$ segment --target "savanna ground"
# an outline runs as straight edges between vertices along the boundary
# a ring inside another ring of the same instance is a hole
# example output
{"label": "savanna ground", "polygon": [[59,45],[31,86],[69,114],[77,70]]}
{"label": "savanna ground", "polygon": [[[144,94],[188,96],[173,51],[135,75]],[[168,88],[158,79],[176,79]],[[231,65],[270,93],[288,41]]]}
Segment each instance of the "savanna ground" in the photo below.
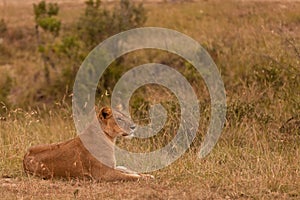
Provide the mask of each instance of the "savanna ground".
{"label": "savanna ground", "polygon": [[[79,180],[43,180],[25,175],[22,168],[22,158],[27,148],[32,145],[43,143],[52,143],[68,139],[76,135],[72,119],[70,105],[64,101],[71,98],[69,94],[53,102],[43,102],[42,106],[36,107],[30,106],[18,107],[18,101],[29,97],[27,92],[34,88],[36,81],[35,75],[42,63],[39,55],[33,47],[34,43],[33,33],[34,21],[31,4],[25,3],[2,5],[1,10],[10,30],[8,40],[4,38],[3,43],[6,47],[7,55],[1,55],[1,90],[5,89],[4,75],[10,74],[13,86],[8,98],[12,105],[7,111],[3,104],[0,125],[0,176],[0,199],[157,199],[300,199],[300,193],[300,39],[300,3],[292,1],[271,2],[267,1],[196,1],[176,3],[165,2],[161,3],[144,3],[148,17],[145,26],[157,26],[170,28],[183,32],[200,42],[209,52],[219,68],[226,88],[227,102],[227,120],[220,139],[212,152],[204,159],[198,159],[196,154],[207,129],[209,118],[209,96],[200,78],[187,70],[188,79],[196,89],[201,105],[201,110],[204,114],[200,121],[199,132],[191,148],[180,159],[163,169],[152,173],[156,178],[150,181],[101,183]],[[61,9],[60,15],[65,19],[64,23],[72,22],[84,5],[80,3],[59,1]],[[120,140],[119,144],[137,151],[141,149],[153,149],[154,143],[159,147],[158,141],[140,144],[138,140],[124,141]],[[148,101],[156,101],[164,96],[170,99],[167,92],[163,95],[154,93],[161,90],[149,89]],[[164,129],[163,135],[172,132],[176,125],[169,123],[169,127]],[[151,59],[156,61],[156,52],[151,52]],[[48,104],[56,105],[50,108]]]}

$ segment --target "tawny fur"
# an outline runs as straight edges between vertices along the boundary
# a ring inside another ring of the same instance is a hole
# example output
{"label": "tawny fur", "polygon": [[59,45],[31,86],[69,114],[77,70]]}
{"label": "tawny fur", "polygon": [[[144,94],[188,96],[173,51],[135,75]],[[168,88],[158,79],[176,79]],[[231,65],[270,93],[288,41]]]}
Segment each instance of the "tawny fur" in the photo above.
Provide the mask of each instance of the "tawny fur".
{"label": "tawny fur", "polygon": [[[106,181],[115,181],[119,180],[124,181],[134,181],[143,178],[151,178],[151,175],[142,174],[138,174],[129,170],[120,170],[115,167],[115,160],[113,146],[112,148],[104,149],[104,155],[108,157],[112,164],[112,166],[107,166],[99,161],[87,150],[82,142],[81,138],[79,136],[64,142],[54,144],[40,145],[29,148],[28,152],[24,155],[23,166],[26,173],[46,179],[57,177],[70,178],[90,178],[99,181],[103,180]],[[100,110],[98,115],[98,119],[103,132],[100,134],[103,139],[110,141],[112,145],[114,145],[116,136],[127,136],[128,134],[127,130],[120,129],[112,116],[110,108],[105,107]]]}

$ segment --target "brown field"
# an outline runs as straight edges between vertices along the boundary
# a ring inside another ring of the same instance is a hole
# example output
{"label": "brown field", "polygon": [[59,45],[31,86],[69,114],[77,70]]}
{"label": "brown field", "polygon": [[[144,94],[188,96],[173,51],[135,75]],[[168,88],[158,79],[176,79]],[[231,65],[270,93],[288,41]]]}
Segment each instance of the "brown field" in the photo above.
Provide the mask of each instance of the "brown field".
{"label": "brown field", "polygon": [[[203,120],[196,139],[191,148],[177,161],[163,169],[150,173],[156,176],[154,180],[144,180],[137,182],[113,182],[109,183],[78,180],[43,180],[25,175],[22,168],[22,158],[28,147],[37,144],[63,141],[76,135],[71,114],[71,108],[60,100],[55,100],[55,109],[45,106],[20,108],[16,106],[0,115],[0,199],[296,199],[300,199],[300,46],[300,1],[241,1],[201,0],[201,1],[145,3],[148,19],[145,26],[156,26],[170,28],[185,33],[201,43],[209,52],[219,68],[226,88],[227,102],[227,121],[221,137],[213,151],[205,159],[199,159],[196,154],[199,149],[199,144],[206,129],[208,118]],[[13,87],[8,99],[13,105],[29,96],[36,83],[34,78],[40,68],[42,61],[34,46],[34,17],[32,13],[32,1],[15,1],[0,1],[0,19],[4,18],[8,26],[10,39],[3,38],[3,43],[10,53],[10,57],[0,56],[0,88],[3,83],[1,79],[6,73],[14,78]],[[81,1],[60,1],[60,16],[65,24],[73,22],[80,14],[84,5]],[[138,149],[139,142],[135,140],[125,142],[121,140],[119,144]],[[200,102],[209,102],[209,96],[204,92]],[[17,37],[20,31],[24,34],[21,38]],[[5,110],[6,106],[0,103],[1,109]],[[113,3],[107,3],[108,8]]]}

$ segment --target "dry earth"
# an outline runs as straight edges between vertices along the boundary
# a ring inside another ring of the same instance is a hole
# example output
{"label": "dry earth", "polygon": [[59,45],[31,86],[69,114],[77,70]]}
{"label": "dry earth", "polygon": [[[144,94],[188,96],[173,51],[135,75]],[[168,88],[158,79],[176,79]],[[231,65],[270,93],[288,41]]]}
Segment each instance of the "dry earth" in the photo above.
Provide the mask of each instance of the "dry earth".
{"label": "dry earth", "polygon": [[32,178],[23,180],[4,178],[0,180],[0,189],[1,199],[225,199],[231,199],[231,197],[227,195],[225,196],[218,192],[218,188],[198,188],[201,186],[193,185],[195,186],[186,185],[186,183],[180,183],[165,185],[161,185],[160,180],[152,181],[128,182],[102,183],[98,183],[78,181],[52,181],[40,180]]}

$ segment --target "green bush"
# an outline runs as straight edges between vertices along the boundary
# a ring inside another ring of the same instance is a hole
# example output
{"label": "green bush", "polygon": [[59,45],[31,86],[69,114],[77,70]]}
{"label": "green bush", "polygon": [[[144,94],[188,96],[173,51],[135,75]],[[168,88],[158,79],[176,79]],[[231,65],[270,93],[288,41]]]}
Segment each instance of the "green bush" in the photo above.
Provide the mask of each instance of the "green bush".
{"label": "green bush", "polygon": [[[85,12],[80,17],[74,26],[76,31],[74,33],[64,37],[58,47],[57,53],[60,54],[67,66],[63,71],[62,77],[60,77],[60,80],[65,80],[60,83],[68,82],[72,86],[78,69],[81,63],[91,50],[105,39],[120,32],[141,26],[146,22],[146,12],[142,5],[143,4],[136,5],[127,0],[121,0],[118,6],[116,6],[112,11],[107,9],[102,5],[100,0],[90,0],[86,2]],[[122,59],[118,59],[105,71],[104,78],[99,81],[98,92],[103,93],[108,90],[109,91],[126,69],[122,63]]]}
{"label": "green bush", "polygon": [[[39,52],[41,53],[41,57],[44,63],[44,76],[47,83],[49,85],[51,81],[50,76],[50,71],[49,66],[50,66],[55,69],[55,64],[49,52],[53,49],[53,44],[52,44],[54,40],[59,34],[61,26],[61,21],[55,17],[58,15],[59,10],[59,6],[55,3],[48,3],[48,4],[44,1],[42,1],[37,4],[33,4],[36,26],[36,35],[38,43]],[[39,29],[40,27],[44,31],[42,35],[41,34]]]}
{"label": "green bush", "polygon": [[112,35],[123,31],[142,26],[146,20],[146,13],[144,8],[142,4],[136,5],[132,3],[128,0],[120,0],[119,6],[115,7],[113,11],[109,11],[103,7],[100,0],[90,0],[86,2],[86,6],[84,14],[80,18],[77,24],[78,35],[81,40],[84,41],[86,47],[90,50],[97,45],[106,38]]}
{"label": "green bush", "polygon": [[37,4],[33,4],[35,18],[36,26],[37,28],[41,27],[44,31],[49,32],[54,36],[58,36],[60,30],[61,24],[60,20],[54,17],[57,16],[59,11],[59,7],[58,4],[54,3],[48,3],[48,4],[44,1],[42,1]]}
{"label": "green bush", "polygon": [[[141,26],[146,22],[146,14],[145,10],[141,4],[136,5],[127,0],[121,0],[119,4],[114,9],[108,9],[102,5],[100,0],[88,0],[85,5],[85,10],[74,24],[69,24],[64,33],[60,35],[61,22],[57,17],[59,10],[59,5],[43,1],[33,6],[35,15],[36,29],[38,43],[38,49],[44,62],[44,75],[46,82],[39,90],[43,90],[43,99],[60,99],[67,94],[71,93],[76,74],[81,64],[90,51],[105,39],[113,35],[122,31]],[[99,82],[98,92],[102,93],[110,89],[120,76],[125,69],[122,64],[122,59],[119,59],[105,72],[104,79]],[[56,75],[52,77],[49,75]]]}

